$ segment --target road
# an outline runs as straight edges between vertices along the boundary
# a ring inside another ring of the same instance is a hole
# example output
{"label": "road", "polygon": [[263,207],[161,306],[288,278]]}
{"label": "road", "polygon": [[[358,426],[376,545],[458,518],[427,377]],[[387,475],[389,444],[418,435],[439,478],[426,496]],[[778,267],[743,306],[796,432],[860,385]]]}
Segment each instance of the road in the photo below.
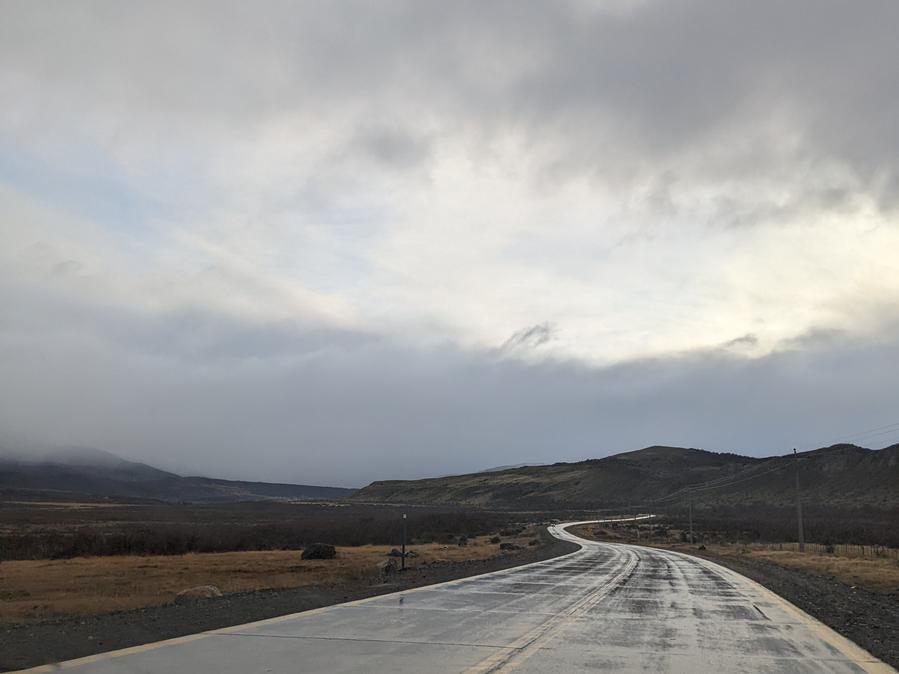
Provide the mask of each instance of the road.
{"label": "road", "polygon": [[[76,660],[61,665],[83,674],[200,672],[220,674],[322,672],[566,672],[587,671],[656,672],[890,672],[894,670],[759,585],[713,563],[672,552],[625,545],[585,541],[556,525],[552,535],[581,543],[582,549],[569,555],[508,570]],[[42,672],[58,671],[58,665],[27,671]]]}

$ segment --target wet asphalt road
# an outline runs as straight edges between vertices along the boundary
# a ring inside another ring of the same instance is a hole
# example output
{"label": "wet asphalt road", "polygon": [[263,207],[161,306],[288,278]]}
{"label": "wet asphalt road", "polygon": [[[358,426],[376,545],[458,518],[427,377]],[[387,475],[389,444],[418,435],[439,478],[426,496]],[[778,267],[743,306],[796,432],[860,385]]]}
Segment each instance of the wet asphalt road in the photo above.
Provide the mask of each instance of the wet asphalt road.
{"label": "wet asphalt road", "polygon": [[[84,674],[191,672],[234,674],[249,672],[561,672],[594,671],[649,672],[889,672],[893,670],[759,585],[713,563],[675,553],[632,546],[584,541],[555,526],[552,534],[581,542],[584,549],[562,557],[508,570],[139,647],[62,664]],[[50,666],[30,671],[57,671]]]}

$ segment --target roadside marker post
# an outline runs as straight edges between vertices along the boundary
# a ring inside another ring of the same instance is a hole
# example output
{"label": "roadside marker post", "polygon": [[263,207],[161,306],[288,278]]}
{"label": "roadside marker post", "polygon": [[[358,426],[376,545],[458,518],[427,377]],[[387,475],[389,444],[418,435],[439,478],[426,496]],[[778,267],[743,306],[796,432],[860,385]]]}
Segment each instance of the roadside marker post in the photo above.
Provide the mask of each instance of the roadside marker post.
{"label": "roadside marker post", "polygon": [[406,523],[407,517],[406,513],[403,513],[402,518],[402,546],[401,567],[401,571],[405,571],[406,561]]}
{"label": "roadside marker post", "polygon": [[695,544],[694,543],[693,514],[693,499],[691,498],[689,502],[689,540],[691,545]]}

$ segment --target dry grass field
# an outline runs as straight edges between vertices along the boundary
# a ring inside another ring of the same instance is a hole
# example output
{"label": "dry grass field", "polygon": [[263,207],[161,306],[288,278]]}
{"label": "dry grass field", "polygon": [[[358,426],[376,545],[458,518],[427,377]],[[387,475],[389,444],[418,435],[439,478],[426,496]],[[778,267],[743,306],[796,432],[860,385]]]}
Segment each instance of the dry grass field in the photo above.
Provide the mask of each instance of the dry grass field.
{"label": "dry grass field", "polygon": [[[744,556],[777,564],[785,567],[798,569],[805,572],[834,578],[848,585],[862,587],[884,593],[899,593],[899,560],[886,557],[880,558],[868,558],[844,556],[830,553],[809,552],[801,553],[789,550],[770,550],[763,547],[713,544],[706,547],[709,553],[722,556]],[[689,551],[689,547],[684,544],[669,547]]]}
{"label": "dry grass field", "polygon": [[[356,547],[337,547],[337,558],[330,560],[301,560],[298,550],[250,551],[175,555],[82,557],[68,559],[5,561],[0,566],[0,624],[29,622],[68,615],[87,615],[171,603],[179,591],[201,585],[214,585],[224,593],[307,586],[333,586],[348,582],[375,581],[381,576],[377,564],[385,559],[392,546],[365,545]],[[488,535],[470,539],[468,546],[444,545],[435,543],[410,546],[418,556],[407,560],[408,567],[444,562],[490,558],[500,554],[499,545],[490,543]],[[533,526],[519,534],[502,540],[526,548],[535,535]]]}

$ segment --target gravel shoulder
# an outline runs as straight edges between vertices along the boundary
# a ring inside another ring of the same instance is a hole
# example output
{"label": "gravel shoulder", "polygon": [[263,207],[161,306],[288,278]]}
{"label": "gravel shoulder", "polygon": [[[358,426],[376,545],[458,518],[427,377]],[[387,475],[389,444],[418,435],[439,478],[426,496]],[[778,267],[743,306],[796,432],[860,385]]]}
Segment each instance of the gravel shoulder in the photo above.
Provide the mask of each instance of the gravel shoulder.
{"label": "gravel shoulder", "polygon": [[82,657],[99,653],[312,609],[513,567],[559,556],[578,549],[576,545],[555,539],[541,528],[539,547],[488,559],[449,563],[412,569],[391,582],[346,584],[332,587],[321,586],[231,594],[220,597],[81,618],[69,618],[0,629],[0,671],[9,671]]}
{"label": "gravel shoulder", "polygon": [[708,559],[750,578],[784,598],[893,667],[899,668],[899,597],[894,593],[883,593],[847,585],[835,579],[781,566],[771,562],[742,556],[717,555],[701,551],[691,551],[687,553]]}

